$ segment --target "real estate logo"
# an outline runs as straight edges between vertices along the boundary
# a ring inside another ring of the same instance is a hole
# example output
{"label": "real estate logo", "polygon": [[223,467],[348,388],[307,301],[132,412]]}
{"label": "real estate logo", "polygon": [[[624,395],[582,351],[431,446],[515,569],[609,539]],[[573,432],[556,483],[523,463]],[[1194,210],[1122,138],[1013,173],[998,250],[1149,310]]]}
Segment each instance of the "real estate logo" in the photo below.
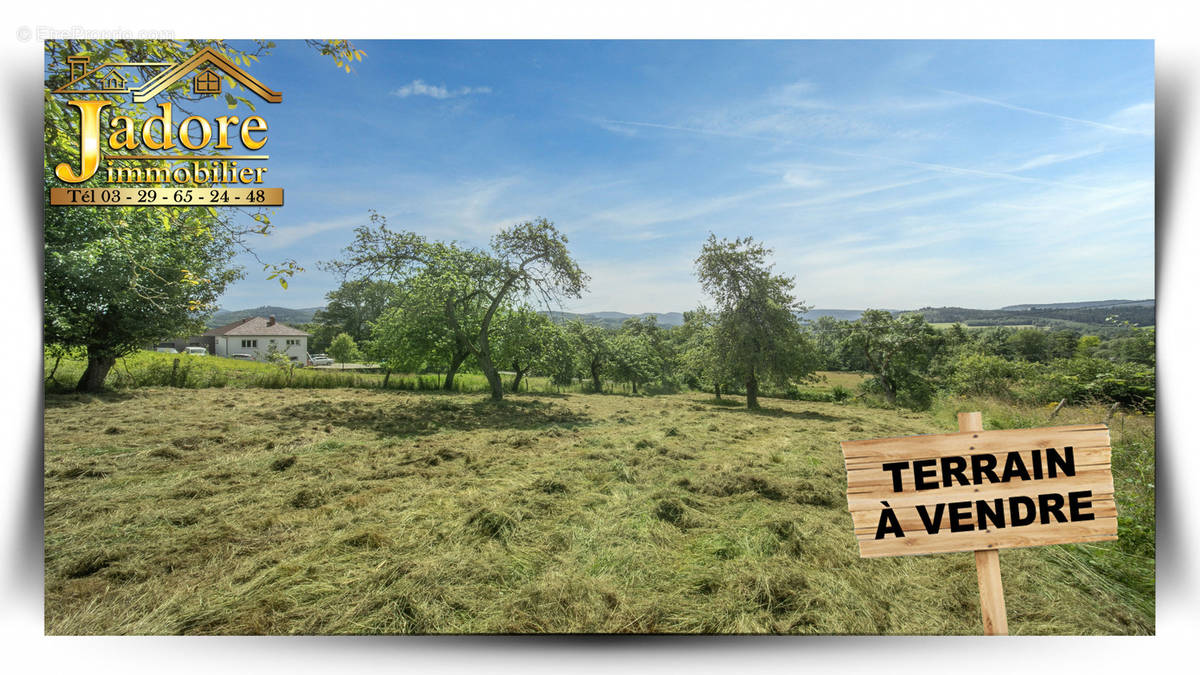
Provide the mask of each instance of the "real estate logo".
{"label": "real estate logo", "polygon": [[[272,90],[214,48],[206,47],[182,63],[156,62],[114,62],[92,65],[87,55],[68,56],[69,80],[51,93],[65,97],[79,123],[79,154],[77,162],[60,162],[54,168],[54,177],[71,187],[51,187],[51,205],[178,206],[282,206],[284,189],[263,186],[267,162],[268,122],[260,113],[243,117],[229,114],[210,118],[180,111],[171,100],[160,100],[154,108],[147,105],[171,91],[189,90],[193,101],[223,95],[234,101],[222,88],[227,77],[268,103],[281,103],[282,93]],[[145,119],[113,112],[124,95],[150,113]]]}

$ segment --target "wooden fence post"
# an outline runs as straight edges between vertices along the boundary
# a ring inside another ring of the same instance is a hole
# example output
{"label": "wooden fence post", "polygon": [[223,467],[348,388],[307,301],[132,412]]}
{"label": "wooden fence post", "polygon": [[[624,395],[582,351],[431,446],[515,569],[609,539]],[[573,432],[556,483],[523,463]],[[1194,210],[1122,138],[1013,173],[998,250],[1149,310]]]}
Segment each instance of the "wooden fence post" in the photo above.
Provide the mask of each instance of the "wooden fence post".
{"label": "wooden fence post", "polygon": [[[974,551],[976,563],[981,612],[985,635],[1008,635],[1006,611],[1001,576],[998,551],[994,549]],[[981,412],[958,413],[959,432],[983,431]]]}
{"label": "wooden fence post", "polygon": [[1067,399],[1063,398],[1057,405],[1050,414],[1048,419],[1052,420],[1060,411],[1067,403]]}

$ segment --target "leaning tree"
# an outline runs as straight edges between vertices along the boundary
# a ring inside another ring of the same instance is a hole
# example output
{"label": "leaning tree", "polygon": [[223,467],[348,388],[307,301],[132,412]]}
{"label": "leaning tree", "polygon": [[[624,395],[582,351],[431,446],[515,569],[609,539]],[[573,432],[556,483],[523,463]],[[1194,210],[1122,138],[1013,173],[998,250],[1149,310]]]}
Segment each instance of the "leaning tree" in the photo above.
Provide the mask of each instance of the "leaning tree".
{"label": "leaning tree", "polygon": [[[488,250],[464,247],[454,242],[435,242],[413,232],[390,230],[383,216],[372,212],[371,224],[356,228],[354,242],[346,248],[342,258],[326,263],[327,267],[347,278],[386,279],[398,282],[419,278],[423,287],[430,289],[442,311],[447,327],[468,347],[488,381],[492,400],[502,400],[503,391],[491,337],[492,322],[500,308],[519,299],[532,298],[550,306],[563,297],[580,297],[589,280],[567,250],[567,238],[549,221],[543,218],[507,227],[495,235]],[[485,308],[475,324],[464,319],[476,302]]]}

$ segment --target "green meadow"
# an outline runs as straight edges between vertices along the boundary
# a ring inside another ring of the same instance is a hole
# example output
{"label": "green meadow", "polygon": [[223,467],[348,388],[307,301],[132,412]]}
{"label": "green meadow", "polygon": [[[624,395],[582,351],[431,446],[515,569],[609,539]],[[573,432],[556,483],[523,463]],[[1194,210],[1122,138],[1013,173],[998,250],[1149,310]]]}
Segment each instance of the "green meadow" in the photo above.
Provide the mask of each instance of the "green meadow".
{"label": "green meadow", "polygon": [[[972,634],[981,632],[973,558],[969,553],[860,560],[846,507],[840,440],[953,431],[956,410],[982,409],[987,428],[1044,425],[1051,409],[980,400],[943,399],[925,413],[809,400],[764,399],[762,411],[748,412],[740,399],[692,392],[652,396],[534,392],[491,403],[481,395],[344,386],[318,389],[241,386],[247,378],[271,375],[260,366],[210,358],[202,367],[227,372],[224,387],[136,386],[96,395],[48,392],[45,413],[45,628],[49,634],[208,634],[628,632],[643,633]],[[1112,421],[1114,474],[1121,541],[1002,551],[1000,555],[1012,634],[1152,634],[1154,626],[1154,416],[1121,413]],[[1054,423],[1101,422],[1107,407],[1065,407]],[[854,374],[834,374],[813,387],[851,386]],[[305,377],[338,377],[307,370]]]}

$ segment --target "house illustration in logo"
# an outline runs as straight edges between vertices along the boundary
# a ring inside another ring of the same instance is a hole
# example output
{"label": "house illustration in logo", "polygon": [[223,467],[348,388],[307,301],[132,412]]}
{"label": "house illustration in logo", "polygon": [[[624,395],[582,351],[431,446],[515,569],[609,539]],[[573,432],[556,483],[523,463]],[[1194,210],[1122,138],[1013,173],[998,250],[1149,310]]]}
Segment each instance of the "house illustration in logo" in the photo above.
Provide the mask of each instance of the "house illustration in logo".
{"label": "house illustration in logo", "polygon": [[[198,95],[217,95],[221,93],[222,74],[231,78],[270,103],[281,103],[282,94],[268,88],[229,59],[211,47],[206,47],[182,63],[153,63],[113,62],[90,68],[88,56],[71,56],[67,58],[71,78],[66,84],[54,90],[54,94],[106,94],[129,93],[134,103],[145,103],[181,80],[191,76],[191,92]],[[138,74],[148,78],[144,82],[130,86]]]}

